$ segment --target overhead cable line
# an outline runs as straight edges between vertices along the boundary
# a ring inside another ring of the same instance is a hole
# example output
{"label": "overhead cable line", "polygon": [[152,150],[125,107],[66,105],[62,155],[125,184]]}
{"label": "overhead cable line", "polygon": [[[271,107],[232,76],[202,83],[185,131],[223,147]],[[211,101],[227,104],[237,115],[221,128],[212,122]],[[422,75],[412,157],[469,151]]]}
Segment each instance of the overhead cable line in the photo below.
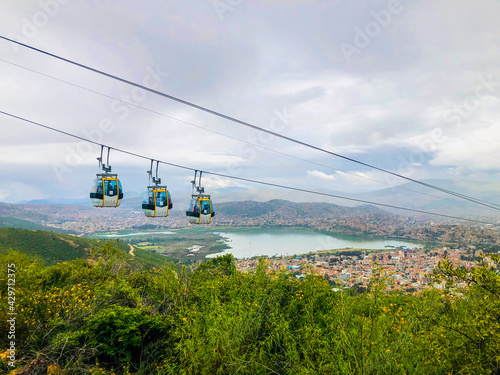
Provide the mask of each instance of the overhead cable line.
{"label": "overhead cable line", "polygon": [[0,58],[0,61],[37,74],[69,85],[107,98],[115,100],[120,102],[169,119],[183,123],[190,126],[234,140],[259,148],[304,162],[330,169],[339,173],[349,175],[354,177],[368,180],[380,183],[393,188],[412,192],[418,194],[440,199],[459,204],[465,204],[465,202],[454,200],[407,188],[400,186],[395,186],[383,181],[369,177],[339,170],[325,164],[320,163],[302,158],[276,150],[257,144],[223,133],[168,115],[139,105],[135,103],[118,98],[112,96],[59,78],[9,61]]}
{"label": "overhead cable line", "polygon": [[500,210],[500,205],[488,202],[472,197],[417,180],[399,174],[340,154],[313,145],[266,129],[249,123],[236,118],[180,98],[165,93],[134,82],[89,66],[63,57],[31,46],[0,35],[0,39],[7,41],[32,50],[57,59],[96,73],[121,82],[144,90],[202,111],[250,128],[272,135],[303,146],[337,157],[389,174],[423,186],[443,192],[496,210]]}
{"label": "overhead cable line", "polygon": [[470,219],[449,215],[430,212],[422,210],[408,208],[365,200],[353,198],[311,190],[262,181],[202,170],[160,160],[132,152],[96,142],[80,136],[64,131],[6,112],[0,110],[0,114],[4,115],[62,134],[96,145],[117,151],[118,152],[144,159],[149,160],[154,160],[160,163],[182,169],[201,172],[215,176],[263,185],[284,189],[341,199],[367,204],[425,214],[435,216],[487,225],[500,226],[500,224],[496,224],[478,220]]}
{"label": "overhead cable line", "polygon": [[299,140],[266,129],[210,109],[165,93],[117,76],[91,67],[37,48],[28,45],[0,35],[0,38],[32,50],[57,59],[63,61],[116,80],[141,89],[148,91],[166,98],[197,109],[239,124],[286,140],[334,156],[398,177],[457,197],[500,211],[500,205],[488,202],[430,184],[410,178],[388,170],[345,156]]}

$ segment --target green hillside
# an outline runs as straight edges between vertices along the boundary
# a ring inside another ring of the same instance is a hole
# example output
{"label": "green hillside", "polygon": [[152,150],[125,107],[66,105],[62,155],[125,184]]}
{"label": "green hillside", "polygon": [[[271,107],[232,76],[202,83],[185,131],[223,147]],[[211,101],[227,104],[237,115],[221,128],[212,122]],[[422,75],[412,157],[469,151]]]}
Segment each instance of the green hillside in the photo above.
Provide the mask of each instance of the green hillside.
{"label": "green hillside", "polygon": [[[0,254],[6,254],[11,250],[15,250],[25,254],[32,258],[41,259],[47,265],[53,265],[60,262],[83,258],[89,258],[91,254],[91,250],[98,248],[106,241],[79,237],[47,231],[12,228],[0,228]],[[139,249],[134,249],[134,256],[129,255],[130,245],[124,243],[120,241],[114,240],[113,242],[115,246],[123,251],[129,262],[139,265],[141,264],[147,267],[161,266],[172,260],[163,256]]]}
{"label": "green hillside", "polygon": [[17,228],[35,230],[42,230],[56,232],[56,233],[71,234],[71,232],[63,229],[46,226],[29,221],[13,217],[0,217],[0,227]]}

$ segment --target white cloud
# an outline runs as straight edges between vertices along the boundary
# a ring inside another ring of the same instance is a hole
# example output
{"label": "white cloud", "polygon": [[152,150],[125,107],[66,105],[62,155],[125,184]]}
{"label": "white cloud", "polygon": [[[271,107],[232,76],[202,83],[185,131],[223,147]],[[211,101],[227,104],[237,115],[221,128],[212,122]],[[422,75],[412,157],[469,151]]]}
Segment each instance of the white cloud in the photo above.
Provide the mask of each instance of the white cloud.
{"label": "white cloud", "polygon": [[[500,78],[500,28],[497,19],[500,3],[495,0],[484,0],[479,7],[474,3],[437,0],[430,5],[414,2],[358,55],[359,64],[348,65],[343,57],[336,56],[339,42],[352,40],[354,27],[364,25],[371,14],[386,5],[383,1],[358,3],[345,0],[281,0],[248,2],[238,7],[221,23],[211,4],[201,0],[160,2],[148,0],[140,3],[131,0],[102,2],[74,0],[65,5],[28,43],[141,83],[148,67],[160,66],[168,74],[159,88],[168,93],[269,129],[276,111],[285,108],[290,117],[282,133],[386,169],[399,171],[402,159],[415,169],[407,171],[412,177],[455,178],[456,174],[473,173],[500,181],[499,143],[500,88],[496,87],[474,110],[466,113],[458,120],[449,121],[443,116],[451,110],[454,115],[476,91],[479,76]],[[131,108],[125,119],[113,110],[112,100],[4,63],[0,61],[0,109],[82,136],[87,131],[95,130],[103,119],[109,118],[116,127],[102,138],[106,144],[178,164],[224,172],[237,166],[239,176],[315,188],[335,180],[335,187],[344,191],[386,186],[363,177],[385,179],[379,172],[356,172],[356,165],[277,139],[268,140],[255,131],[150,94],[138,104],[155,111],[190,121],[204,127],[351,173],[320,171],[307,163],[246,145],[137,108]],[[4,180],[14,181],[15,177],[5,173],[13,168],[22,169],[44,194],[61,194],[50,164],[65,162],[78,142],[0,115],[0,174]],[[16,54],[9,43],[0,42],[2,58],[115,97],[130,96],[133,89],[128,86],[21,48]],[[0,4],[0,34],[20,33],[24,17],[29,18],[40,9],[38,0]],[[149,161],[112,153],[111,165],[132,183],[143,176]],[[73,167],[66,184],[69,191],[78,189],[88,170],[97,165],[93,151]],[[162,166],[161,171],[169,181],[182,180],[184,171]],[[440,128],[444,135],[432,144],[432,130]],[[231,186],[235,184],[214,181],[214,186]]]}
{"label": "white cloud", "polygon": [[452,167],[454,175],[455,174],[466,169],[473,171],[480,170],[498,170],[500,167],[500,130],[500,125],[491,125],[489,127],[462,134],[459,136],[451,137],[447,142],[440,145],[436,155],[430,163],[435,166],[447,166]]}
{"label": "white cloud", "polygon": [[307,170],[307,175],[310,177],[331,181],[335,179],[336,178],[332,175],[327,174],[321,171],[315,170],[311,171],[310,169],[308,172]]}

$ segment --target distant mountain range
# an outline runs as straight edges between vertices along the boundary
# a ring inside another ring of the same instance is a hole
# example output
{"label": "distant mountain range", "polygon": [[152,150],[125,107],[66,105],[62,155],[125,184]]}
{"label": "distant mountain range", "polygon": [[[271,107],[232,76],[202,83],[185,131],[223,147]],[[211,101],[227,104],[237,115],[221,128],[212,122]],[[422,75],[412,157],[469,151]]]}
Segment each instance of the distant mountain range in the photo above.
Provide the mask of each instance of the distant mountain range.
{"label": "distant mountain range", "polygon": [[[443,192],[437,191],[415,183],[408,183],[399,186],[365,193],[349,193],[330,190],[321,190],[325,193],[361,200],[393,205],[415,209],[461,216],[500,218],[500,212],[450,195]],[[265,202],[278,197],[293,202],[327,202],[349,207],[359,206],[359,203],[343,199],[339,199],[293,191],[287,191],[272,189],[246,190],[240,189],[221,189],[210,192],[215,204],[228,202],[247,201]],[[500,183],[494,183],[475,181],[453,180],[424,180],[423,182],[470,196],[489,202],[500,205]],[[90,206],[89,198],[75,199],[67,199],[50,198],[46,199],[18,202],[22,204],[65,204]],[[140,209],[143,195],[136,192],[126,192],[120,208],[133,209]],[[174,211],[183,211],[190,199],[190,193],[179,195],[173,195]],[[405,211],[383,208],[406,216]]]}
{"label": "distant mountain range", "polygon": [[[214,202],[215,215],[212,227],[303,227],[331,233],[347,235],[369,235],[385,237],[394,237],[426,241],[441,241],[455,243],[481,243],[498,244],[498,232],[492,227],[483,226],[477,227],[466,225],[466,222],[439,217],[418,217],[411,212],[402,211],[402,216],[371,205],[361,205],[354,207],[348,207],[322,202],[295,202],[279,199],[274,199],[266,202],[250,201]],[[168,218],[147,218],[140,207],[134,204],[131,208],[124,205],[117,208],[103,209],[90,206],[33,204],[1,204],[0,209],[0,227],[61,230],[78,235],[91,234],[97,232],[132,230],[177,229],[189,227],[182,205],[172,212]],[[494,219],[488,218],[488,222],[495,224],[500,222],[499,218]]]}
{"label": "distant mountain range", "polygon": [[[69,205],[73,205],[90,206],[91,204],[89,198],[68,199],[62,198],[45,198],[47,199],[24,200],[15,203],[18,204],[30,204],[53,205],[62,205],[60,204]],[[122,202],[122,204],[126,202],[133,202],[133,204],[139,204],[142,202],[143,196],[135,192],[125,192],[125,198]]]}
{"label": "distant mountain range", "polygon": [[264,216],[279,218],[280,217],[285,218],[289,217],[293,218],[308,219],[339,217],[368,214],[392,215],[386,211],[370,205],[363,205],[355,207],[346,207],[328,203],[320,202],[292,202],[285,200],[274,199],[266,202],[247,201],[229,202],[225,202],[214,205],[217,214],[226,217],[239,217],[256,218]]}
{"label": "distant mountain range", "polygon": [[[349,193],[330,190],[321,190],[321,192],[356,199],[404,207],[414,209],[460,216],[500,218],[500,212],[430,188],[412,182],[395,187],[364,193]],[[500,183],[491,183],[475,181],[443,180],[424,180],[423,182],[489,202],[500,205]],[[276,197],[276,190],[270,189],[252,191],[248,190],[229,193],[223,195],[213,194],[214,201],[221,202],[245,200],[266,201]],[[299,192],[289,191],[285,199],[295,202],[327,202],[349,207],[358,206],[363,204],[343,199],[331,198]],[[413,215],[401,210],[383,208],[392,212],[405,215]]]}

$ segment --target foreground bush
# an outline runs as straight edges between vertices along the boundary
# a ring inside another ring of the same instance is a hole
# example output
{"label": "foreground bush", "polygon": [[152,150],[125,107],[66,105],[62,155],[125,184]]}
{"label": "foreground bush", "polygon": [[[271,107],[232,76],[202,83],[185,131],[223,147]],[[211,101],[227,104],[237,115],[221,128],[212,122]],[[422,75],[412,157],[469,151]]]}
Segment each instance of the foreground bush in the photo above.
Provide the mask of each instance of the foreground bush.
{"label": "foreground bush", "polygon": [[[347,291],[335,292],[322,277],[311,275],[300,281],[287,272],[269,272],[263,259],[255,273],[240,273],[236,271],[233,257],[226,256],[209,261],[195,269],[167,267],[151,271],[133,269],[118,249],[108,244],[93,254],[93,259],[67,262],[44,268],[32,262],[24,255],[14,252],[0,258],[3,269],[10,263],[16,263],[16,339],[19,374],[47,374],[47,367],[61,368],[64,374],[397,374],[487,374],[500,372],[500,277],[496,270],[500,260],[493,256],[489,268],[484,262],[471,271],[456,269],[446,261],[435,274],[436,281],[445,281],[446,289],[426,291],[419,296],[385,293],[384,281],[376,275],[367,292],[352,297]],[[0,328],[3,348],[7,348],[7,311],[2,308]],[[5,272],[0,280],[1,306],[7,306],[7,286]],[[463,291],[455,287],[460,281],[469,284]],[[2,370],[11,370],[2,359]]]}

